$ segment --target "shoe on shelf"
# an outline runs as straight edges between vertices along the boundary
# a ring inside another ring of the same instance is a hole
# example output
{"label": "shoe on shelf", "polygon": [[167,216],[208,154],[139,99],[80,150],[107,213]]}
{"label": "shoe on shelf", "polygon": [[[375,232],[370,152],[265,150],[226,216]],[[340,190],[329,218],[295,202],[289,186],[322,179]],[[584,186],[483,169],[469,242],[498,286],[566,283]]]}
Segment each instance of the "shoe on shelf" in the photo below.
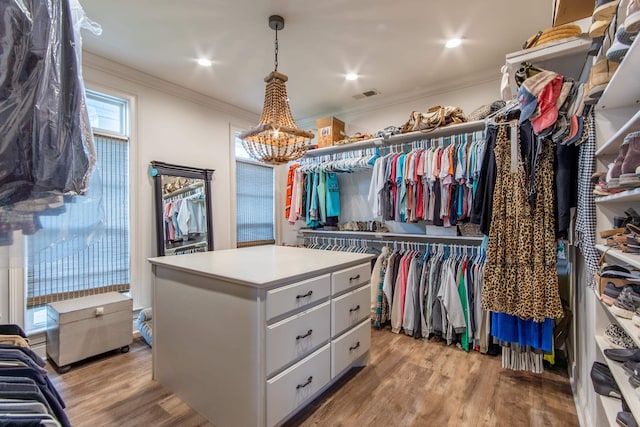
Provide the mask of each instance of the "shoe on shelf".
{"label": "shoe on shelf", "polygon": [[606,238],[619,234],[623,234],[626,228],[622,227],[618,227],[613,229],[600,231],[600,237],[602,238]]}
{"label": "shoe on shelf", "polygon": [[609,61],[605,58],[602,58],[594,63],[590,71],[589,77],[588,86],[585,90],[586,95],[584,100],[585,104],[595,104],[606,88],[610,80],[617,69],[618,63]]}
{"label": "shoe on shelf", "polygon": [[628,380],[631,385],[635,388],[636,388],[640,387],[640,376],[639,376],[634,373],[633,375],[629,376]]}
{"label": "shoe on shelf", "polygon": [[608,359],[619,362],[623,363],[627,361],[640,362],[640,349],[605,349],[604,354]]}
{"label": "shoe on shelf", "polygon": [[638,34],[640,31],[640,0],[630,0],[627,6],[627,12],[624,24],[626,31],[632,34]]}
{"label": "shoe on shelf", "polygon": [[624,348],[628,349],[637,348],[636,344],[630,336],[625,332],[623,328],[618,325],[614,324],[609,324],[605,330],[604,334],[607,338],[610,343],[615,346],[620,348]]}
{"label": "shoe on shelf", "polygon": [[634,375],[638,375],[638,368],[640,368],[640,363],[631,361],[625,361],[622,366],[624,371],[630,376],[636,374]]}
{"label": "shoe on shelf", "polygon": [[617,413],[616,420],[617,424],[622,427],[638,427],[638,425],[633,416],[631,412],[627,411],[622,411]]}
{"label": "shoe on shelf", "polygon": [[624,142],[620,145],[618,154],[607,174],[607,187],[616,187],[620,185],[620,176],[622,172],[622,166],[625,159],[629,150],[630,145],[626,138]]}
{"label": "shoe on shelf", "polygon": [[640,165],[640,131],[627,134],[624,139],[622,146],[627,144],[628,148],[622,163],[619,178],[620,185],[629,186],[640,186],[640,177],[636,174],[636,170]]}
{"label": "shoe on shelf", "polygon": [[619,317],[624,318],[631,320],[636,311],[640,306],[640,295],[634,292],[630,287],[626,286],[620,293],[613,306],[611,306],[611,312]]}
{"label": "shoe on shelf", "polygon": [[621,392],[610,370],[606,364],[594,361],[590,374],[595,393],[605,396],[621,399]]}
{"label": "shoe on shelf", "polygon": [[[600,268],[599,273],[600,276],[612,282],[619,287],[630,285],[632,291],[640,296],[640,272],[637,270],[630,270],[622,266],[614,264],[606,265]],[[627,234],[622,234],[627,238],[632,235]]]}
{"label": "shoe on shelf", "polygon": [[616,32],[616,34],[612,44],[607,50],[606,53],[607,60],[616,63],[621,63],[630,48],[630,44],[625,43],[624,40],[629,40],[629,35],[625,31],[624,27],[620,27]]}
{"label": "shoe on shelf", "polygon": [[595,6],[593,14],[593,21],[611,21],[616,13],[618,8],[619,0],[597,0]]}
{"label": "shoe on shelf", "polygon": [[621,24],[616,31],[616,38],[622,43],[626,45],[631,46],[636,37],[638,33],[636,32],[631,32],[627,30],[624,24]]}
{"label": "shoe on shelf", "polygon": [[633,317],[632,316],[632,321],[634,325],[640,328],[640,310],[636,310]]}
{"label": "shoe on shelf", "polygon": [[611,282],[608,282],[605,287],[600,296],[600,300],[610,307],[614,305],[620,293],[622,288],[618,287]]}

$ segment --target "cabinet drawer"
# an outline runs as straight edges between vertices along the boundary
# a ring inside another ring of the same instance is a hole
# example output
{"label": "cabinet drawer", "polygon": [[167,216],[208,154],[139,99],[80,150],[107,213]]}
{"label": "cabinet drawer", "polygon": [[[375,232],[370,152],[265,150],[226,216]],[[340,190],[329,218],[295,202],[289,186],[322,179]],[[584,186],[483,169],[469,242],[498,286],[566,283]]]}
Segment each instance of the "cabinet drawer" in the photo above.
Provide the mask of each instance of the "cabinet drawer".
{"label": "cabinet drawer", "polygon": [[329,340],[330,324],[330,303],[326,302],[303,312],[290,317],[267,327],[266,338],[266,346],[267,352],[266,357],[267,375],[271,375],[277,370],[292,361],[309,353],[314,349]]}
{"label": "cabinet drawer", "polygon": [[334,337],[368,317],[370,313],[370,284],[366,285],[338,297],[332,300],[332,326],[331,335]]}
{"label": "cabinet drawer", "polygon": [[273,426],[317,394],[330,380],[330,346],[327,344],[312,354],[268,381],[266,389],[267,407],[267,426]]}
{"label": "cabinet drawer", "polygon": [[301,309],[325,298],[330,295],[330,274],[321,276],[275,289],[267,291],[266,304],[267,321],[268,320],[296,309]]}
{"label": "cabinet drawer", "polygon": [[364,264],[346,269],[333,273],[332,278],[332,294],[334,295],[369,282],[371,271],[370,263]]}
{"label": "cabinet drawer", "polygon": [[351,365],[356,360],[369,350],[371,333],[370,326],[370,321],[368,318],[356,327],[332,342],[331,347],[331,377],[334,378]]}

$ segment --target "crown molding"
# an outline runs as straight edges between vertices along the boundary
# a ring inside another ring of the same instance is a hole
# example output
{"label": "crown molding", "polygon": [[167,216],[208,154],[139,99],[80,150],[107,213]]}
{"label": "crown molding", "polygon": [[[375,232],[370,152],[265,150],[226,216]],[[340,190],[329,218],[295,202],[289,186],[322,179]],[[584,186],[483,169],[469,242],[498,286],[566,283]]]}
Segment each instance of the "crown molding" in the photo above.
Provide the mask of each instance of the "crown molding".
{"label": "crown molding", "polygon": [[338,116],[342,119],[347,119],[352,116],[361,115],[388,108],[397,105],[411,102],[425,98],[435,96],[476,86],[487,83],[496,82],[498,85],[496,89],[496,96],[499,96],[499,85],[501,74],[494,70],[490,70],[469,79],[459,80],[457,82],[449,84],[440,84],[436,87],[419,91],[410,91],[394,95],[383,96],[375,100],[370,100],[365,104],[355,105],[331,111],[326,111],[299,119],[300,127],[315,126],[315,119],[320,117],[331,116]]}
{"label": "crown molding", "polygon": [[255,113],[206,95],[146,73],[90,52],[84,50],[83,55],[83,66],[94,69],[130,82],[163,92],[195,103],[215,110],[252,123],[259,120],[259,114]]}

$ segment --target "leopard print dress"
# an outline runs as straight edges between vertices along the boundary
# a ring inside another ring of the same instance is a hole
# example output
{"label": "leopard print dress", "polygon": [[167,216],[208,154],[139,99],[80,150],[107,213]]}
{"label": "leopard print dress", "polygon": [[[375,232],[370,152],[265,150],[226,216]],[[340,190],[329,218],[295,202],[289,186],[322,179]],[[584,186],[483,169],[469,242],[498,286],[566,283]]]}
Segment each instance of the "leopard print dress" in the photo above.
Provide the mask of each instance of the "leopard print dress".
{"label": "leopard print dress", "polygon": [[[519,148],[516,172],[511,172],[511,143],[507,130],[509,125],[500,125],[495,145],[496,177],[493,199],[493,212],[483,282],[482,309],[508,314],[540,322],[547,318],[559,318],[562,314],[556,270],[555,223],[554,212],[554,177],[553,173],[554,149],[550,143],[543,141],[534,183],[529,184]],[[535,191],[535,201],[532,206],[528,201],[528,189]]]}

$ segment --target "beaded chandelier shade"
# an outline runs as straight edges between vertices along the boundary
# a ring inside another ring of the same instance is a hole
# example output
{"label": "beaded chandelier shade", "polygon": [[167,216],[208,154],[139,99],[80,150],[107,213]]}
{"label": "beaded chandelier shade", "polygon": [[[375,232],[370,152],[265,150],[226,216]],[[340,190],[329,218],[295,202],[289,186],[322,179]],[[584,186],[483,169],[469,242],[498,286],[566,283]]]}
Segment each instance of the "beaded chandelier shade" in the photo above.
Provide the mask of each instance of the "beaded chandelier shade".
{"label": "beaded chandelier shade", "polygon": [[299,129],[294,120],[290,108],[285,84],[288,79],[287,75],[277,72],[277,65],[278,45],[277,32],[284,27],[284,18],[274,15],[269,18],[269,26],[276,31],[275,44],[275,70],[265,78],[266,88],[263,109],[259,124],[254,128],[241,133],[239,137],[242,141],[243,146],[252,158],[260,162],[271,164],[283,164],[301,157],[308,151],[310,141],[315,135],[311,132]]}

